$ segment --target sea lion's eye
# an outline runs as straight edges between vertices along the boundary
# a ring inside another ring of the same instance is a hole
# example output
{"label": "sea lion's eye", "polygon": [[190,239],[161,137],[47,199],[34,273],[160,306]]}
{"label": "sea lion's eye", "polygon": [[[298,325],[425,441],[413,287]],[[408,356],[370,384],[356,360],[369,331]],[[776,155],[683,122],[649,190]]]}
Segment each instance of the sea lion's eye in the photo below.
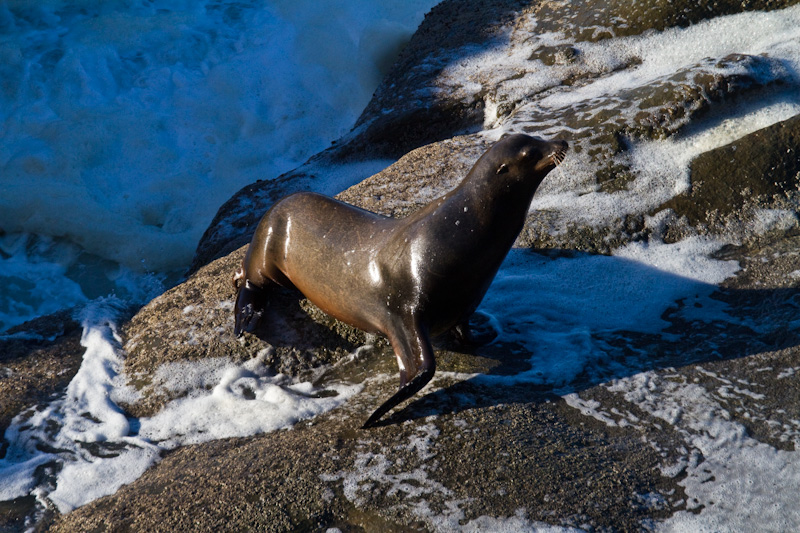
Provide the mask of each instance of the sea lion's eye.
{"label": "sea lion's eye", "polygon": [[497,169],[496,174],[502,174],[508,172],[508,168],[506,164],[501,164],[499,168]]}

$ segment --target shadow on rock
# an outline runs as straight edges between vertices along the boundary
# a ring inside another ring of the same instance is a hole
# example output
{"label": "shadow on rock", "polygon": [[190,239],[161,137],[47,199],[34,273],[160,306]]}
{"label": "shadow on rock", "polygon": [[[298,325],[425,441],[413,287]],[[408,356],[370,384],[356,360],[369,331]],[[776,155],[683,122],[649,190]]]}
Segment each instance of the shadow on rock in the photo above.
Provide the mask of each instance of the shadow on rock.
{"label": "shadow on rock", "polygon": [[[498,278],[479,311],[499,321],[503,331],[497,341],[468,351],[469,356],[492,360],[488,371],[419,397],[385,420],[389,423],[504,404],[542,402],[644,372],[738,359],[757,354],[800,346],[800,290],[793,288],[759,289],[720,288],[620,258],[569,252],[543,255],[514,250]],[[517,275],[521,256],[533,257],[528,276]],[[546,288],[540,283],[560,274],[565,277],[559,286]],[[442,370],[447,370],[448,351],[437,350]],[[631,290],[639,293],[639,298],[630,298]],[[503,297],[496,294],[498,288],[507,293]],[[527,305],[529,313],[518,312]]]}
{"label": "shadow on rock", "polygon": [[259,325],[252,335],[275,348],[275,352],[267,356],[265,363],[276,371],[293,375],[334,362],[351,353],[366,342],[366,334],[343,324],[328,316],[302,297],[298,291],[275,286],[270,292],[269,300]]}

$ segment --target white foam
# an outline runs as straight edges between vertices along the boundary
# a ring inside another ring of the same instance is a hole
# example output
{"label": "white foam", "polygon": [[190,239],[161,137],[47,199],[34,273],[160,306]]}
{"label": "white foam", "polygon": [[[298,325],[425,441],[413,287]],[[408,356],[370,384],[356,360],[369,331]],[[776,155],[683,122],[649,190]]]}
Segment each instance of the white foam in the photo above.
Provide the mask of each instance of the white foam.
{"label": "white foam", "polygon": [[508,377],[486,376],[479,378],[493,380],[530,381],[560,385],[572,381],[587,368],[601,361],[607,354],[592,336],[601,332],[628,331],[658,333],[670,324],[663,317],[665,311],[683,299],[685,306],[683,314],[694,319],[709,320],[722,317],[728,319],[724,305],[710,298],[717,284],[738,271],[737,262],[712,259],[708,256],[724,244],[710,239],[696,238],[674,244],[652,243],[634,243],[616,251],[613,256],[581,255],[553,259],[521,250],[512,250],[497,275],[478,311],[488,317],[499,334],[497,342],[523,345],[533,354],[531,370]]}
{"label": "white foam", "polygon": [[[45,406],[32,408],[16,417],[5,433],[10,445],[4,459],[0,460],[0,502],[35,492],[40,500],[49,500],[63,513],[115,491],[136,479],[159,458],[162,452],[175,446],[221,438],[250,435],[286,427],[334,408],[362,389],[358,386],[332,384],[323,392],[308,383],[295,383],[284,375],[270,376],[263,364],[263,356],[237,365],[226,359],[215,359],[194,363],[172,364],[155,372],[155,378],[168,390],[186,392],[186,397],[171,402],[152,418],[133,419],[126,416],[115,402],[136,400],[137,396],[120,373],[123,357],[113,323],[120,301],[111,299],[97,301],[87,307],[83,317],[84,331],[81,342],[86,349],[82,364],[63,397]],[[55,478],[54,486],[35,472],[45,466]]]}
{"label": "white foam", "polygon": [[753,230],[760,235],[774,230],[781,231],[786,231],[798,225],[798,218],[796,213],[788,210],[774,209],[758,209],[753,224]]}
{"label": "white foam", "polygon": [[661,32],[649,32],[641,36],[618,38],[596,43],[578,43],[577,46],[586,57],[585,61],[590,65],[597,65],[597,70],[611,72],[615,66],[635,58],[642,61],[635,69],[627,69],[602,77],[573,91],[559,91],[542,100],[539,105],[550,108],[565,107],[581,101],[618,93],[699,63],[707,58],[719,58],[735,53],[755,55],[766,54],[781,60],[788,68],[780,73],[793,78],[796,83],[799,63],[798,53],[800,32],[800,7],[793,6],[784,9],[767,12],[748,12],[705,20],[685,28],[674,28]]}
{"label": "white foam", "polygon": [[5,132],[0,161],[7,188],[0,199],[0,226],[6,231],[65,237],[92,253],[137,269],[144,258],[150,270],[171,270],[187,265],[196,243],[220,204],[239,188],[258,179],[270,179],[300,164],[350,129],[378,83],[388,53],[410,37],[432,0],[395,4],[391,2],[342,2],[324,7],[308,2],[273,2],[268,4],[228,6],[205,1],[188,8],[168,2],[133,4],[118,2],[82,6],[92,14],[88,17],[60,2],[38,5],[38,16],[28,23],[14,7],[5,9],[11,25],[0,45],[11,62],[4,68],[21,74],[3,77],[10,85],[0,96],[9,113],[2,118]]}
{"label": "white foam", "polygon": [[[619,93],[699,63],[707,58],[720,58],[732,53],[759,55],[765,53],[780,60],[786,68],[779,75],[797,78],[800,29],[800,8],[794,7],[768,12],[750,12],[711,19],[683,28],[675,28],[660,32],[648,32],[643,35],[610,39],[594,43],[586,42],[573,43],[570,39],[556,33],[538,33],[535,15],[524,16],[503,38],[479,50],[471,46],[461,52],[462,57],[445,68],[439,80],[457,97],[468,99],[487,88],[486,128],[502,126],[503,122],[493,113],[499,102],[525,102],[530,96],[557,85],[572,74],[589,72],[597,75],[588,83],[552,91],[531,105],[549,110],[566,109],[576,104]],[[538,61],[530,61],[531,52],[542,46],[563,45],[575,46],[580,56],[578,63],[547,66]],[[637,62],[636,68],[619,69],[633,60]],[[764,72],[763,76],[775,76],[779,74]],[[524,112],[524,107],[516,112]]]}
{"label": "white foam", "polygon": [[[158,457],[158,449],[150,443],[129,438],[130,423],[119,407],[110,400],[110,393],[125,381],[118,375],[122,364],[118,345],[119,341],[111,321],[115,319],[120,301],[113,299],[97,301],[87,307],[83,313],[84,331],[81,342],[86,349],[81,366],[68,387],[64,397],[45,406],[31,408],[14,419],[5,433],[10,445],[5,458],[0,463],[0,472],[27,470],[31,480],[36,480],[35,467],[46,465],[63,464],[63,468],[58,472],[55,491],[48,490],[49,483],[37,481],[26,487],[17,484],[15,497],[24,496],[35,484],[40,491],[50,492],[51,500],[63,512],[97,497],[114,492],[118,487],[135,479]],[[89,452],[93,445],[103,450],[110,442],[114,445],[110,454],[119,454],[114,460]],[[39,451],[39,448],[53,450],[49,453]]]}
{"label": "white foam", "polygon": [[[0,461],[0,470],[3,474],[2,484],[0,484],[0,501],[8,501],[29,494],[35,488],[36,484],[34,475],[37,468],[47,463],[51,459],[47,455],[41,454],[18,463],[14,463],[6,457]],[[12,436],[9,431],[8,438]]]}
{"label": "white foam", "polygon": [[[173,389],[189,391],[188,397],[173,401],[153,417],[141,420],[140,436],[168,448],[221,438],[252,435],[290,426],[300,420],[310,418],[334,408],[361,389],[361,387],[333,384],[327,390],[337,394],[327,397],[316,397],[317,390],[308,383],[293,383],[287,376],[270,374],[258,358],[241,365],[234,365],[229,360],[217,359],[196,365],[182,362],[183,371],[190,375],[183,379],[175,364],[168,369]],[[216,383],[210,393],[205,390],[206,383]]]}
{"label": "white foam", "polygon": [[[600,190],[588,154],[571,152],[561,166],[544,181],[533,201],[531,208],[558,213],[561,228],[569,222],[601,226],[632,213],[646,213],[689,188],[689,162],[702,153],[730,143],[750,133],[800,114],[799,78],[800,66],[800,5],[781,10],[744,13],[711,19],[688,27],[600,41],[575,43],[561,34],[538,34],[535,15],[524,17],[501,38],[481,49],[463,49],[462,57],[446,66],[438,80],[454,96],[471,102],[480,94],[485,101],[484,135],[492,141],[517,128],[517,122],[540,127],[536,134],[545,137],[565,129],[561,121],[548,122],[544,117],[568,113],[590,101],[608,101],[609,110],[617,103],[615,97],[699,64],[708,58],[721,58],[733,53],[769,56],[773,60],[759,72],[749,73],[765,82],[779,80],[787,83],[755,101],[744,98],[725,104],[724,121],[712,113],[704,120],[695,120],[680,136],[662,140],[634,141],[618,162],[629,165],[635,178],[624,190],[608,193]],[[548,65],[530,59],[531,53],[541,46],[561,45],[570,45],[579,50],[575,63]],[[498,117],[496,112],[500,104],[510,102],[518,105],[511,116]],[[561,81],[577,75],[592,74],[585,82],[564,87]],[[636,67],[619,68],[635,60]]]}
{"label": "white foam", "polygon": [[66,513],[96,499],[116,492],[119,488],[136,480],[160,458],[160,451],[158,447],[138,442],[134,444],[125,440],[126,448],[120,451],[115,451],[113,457],[94,457],[65,463],[57,477],[55,490],[51,492],[40,491],[39,499],[46,498],[56,506],[60,512]]}
{"label": "white foam", "polygon": [[710,259],[711,255],[722,247],[723,243],[714,238],[697,236],[688,238],[676,243],[668,244],[657,242],[633,242],[613,252],[615,256],[631,259],[643,264],[653,266],[661,271],[670,273],[703,283],[712,284],[718,284],[735,274],[740,268],[738,262]]}
{"label": "white foam", "polygon": [[27,234],[0,236],[0,331],[42,315],[85,304],[91,299],[111,295],[134,304],[146,302],[164,291],[174,278],[161,274],[137,271],[86,253],[74,244],[61,240]]}
{"label": "white foam", "polygon": [[39,241],[32,243],[28,236],[1,236],[0,240],[0,331],[42,315],[54,312],[64,308],[84,303],[87,299],[78,283],[68,278],[66,265],[72,260],[71,255],[60,254],[55,258],[45,253],[53,248],[48,242]]}
{"label": "white foam", "polygon": [[465,533],[489,531],[496,533],[579,533],[586,530],[576,528],[564,527],[552,525],[540,522],[532,521],[526,518],[524,510],[519,510],[515,515],[503,518],[498,518],[486,516],[481,516],[464,524],[458,523],[447,524],[447,527],[440,527],[439,531],[452,531],[456,529]]}
{"label": "white foam", "polygon": [[[562,165],[543,182],[531,205],[532,210],[559,212],[564,218],[582,224],[601,226],[631,213],[646,213],[690,188],[689,165],[700,154],[728,144],[744,136],[800,114],[800,102],[773,101],[744,106],[719,123],[698,123],[689,134],[674,138],[633,142],[626,153],[625,158],[636,178],[623,190],[612,193],[597,191],[594,175],[589,171],[594,167],[585,161],[586,155],[570,153]],[[754,232],[764,232],[766,227],[753,227]]]}
{"label": "white foam", "polygon": [[800,487],[800,454],[776,449],[751,437],[742,425],[731,419],[731,414],[705,386],[686,382],[678,376],[661,377],[653,371],[615,381],[608,387],[610,391],[622,393],[625,399],[646,412],[671,425],[686,442],[689,453],[677,464],[678,469],[685,468],[686,477],[678,482],[687,492],[686,510],[678,512],[657,526],[659,531],[681,532],[708,531],[794,531],[800,523],[800,511],[796,504],[796,496]]}

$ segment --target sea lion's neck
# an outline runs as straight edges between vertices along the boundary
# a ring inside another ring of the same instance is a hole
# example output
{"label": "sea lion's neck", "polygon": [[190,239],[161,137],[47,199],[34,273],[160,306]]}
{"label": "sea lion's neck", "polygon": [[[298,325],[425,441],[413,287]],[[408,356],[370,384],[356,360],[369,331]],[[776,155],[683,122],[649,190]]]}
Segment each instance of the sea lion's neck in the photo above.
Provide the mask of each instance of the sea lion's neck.
{"label": "sea lion's neck", "polygon": [[508,186],[499,186],[490,179],[486,179],[486,174],[473,176],[471,172],[453,192],[451,201],[453,206],[463,205],[472,216],[491,229],[492,233],[505,230],[514,231],[514,237],[522,228],[538,183],[534,180],[520,180]]}

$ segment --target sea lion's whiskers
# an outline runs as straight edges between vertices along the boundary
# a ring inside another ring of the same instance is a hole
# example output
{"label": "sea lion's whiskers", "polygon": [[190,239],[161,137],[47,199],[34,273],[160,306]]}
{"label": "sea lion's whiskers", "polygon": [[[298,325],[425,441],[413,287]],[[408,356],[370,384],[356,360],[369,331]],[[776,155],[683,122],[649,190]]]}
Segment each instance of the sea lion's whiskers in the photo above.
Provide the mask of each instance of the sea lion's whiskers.
{"label": "sea lion's whiskers", "polygon": [[566,150],[558,150],[553,153],[551,157],[554,164],[558,172],[560,177],[565,180],[566,178],[563,170],[561,166],[566,157]]}

